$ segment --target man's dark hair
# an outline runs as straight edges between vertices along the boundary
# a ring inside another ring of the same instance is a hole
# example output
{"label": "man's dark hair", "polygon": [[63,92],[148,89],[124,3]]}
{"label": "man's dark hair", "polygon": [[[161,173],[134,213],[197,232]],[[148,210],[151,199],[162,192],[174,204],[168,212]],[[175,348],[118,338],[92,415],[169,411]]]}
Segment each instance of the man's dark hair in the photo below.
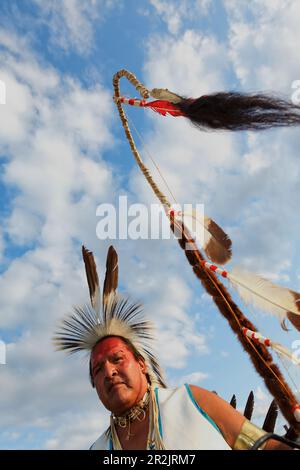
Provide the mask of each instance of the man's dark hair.
{"label": "man's dark hair", "polygon": [[[141,360],[145,362],[144,358],[138,351],[131,341],[126,338],[123,337],[118,335],[109,335],[102,338],[96,343],[94,347],[100,343],[102,341],[110,337],[115,337],[120,338],[132,353],[136,361]],[[89,376],[92,387],[94,388],[95,386],[93,378],[91,361],[91,357],[90,356],[89,367]],[[149,382],[149,377],[147,373],[147,378]]]}

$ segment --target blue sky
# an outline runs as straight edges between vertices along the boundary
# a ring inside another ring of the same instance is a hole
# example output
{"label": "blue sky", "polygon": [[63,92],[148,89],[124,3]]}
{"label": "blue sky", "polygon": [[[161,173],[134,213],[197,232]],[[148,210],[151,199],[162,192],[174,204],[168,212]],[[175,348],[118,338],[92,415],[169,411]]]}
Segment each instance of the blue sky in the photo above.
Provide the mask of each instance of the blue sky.
{"label": "blue sky", "polygon": [[[255,0],[251,3],[235,0],[129,1],[115,0],[3,1],[0,6],[0,79],[6,83],[6,105],[0,105],[1,122],[0,137],[0,296],[1,300],[0,339],[7,344],[7,364],[0,364],[0,449],[87,449],[107,425],[107,415],[90,386],[86,360],[66,357],[53,351],[51,337],[57,323],[72,306],[87,301],[88,292],[81,259],[81,243],[95,252],[101,277],[109,240],[101,241],[96,238],[96,207],[102,203],[117,203],[119,195],[127,195],[130,202],[150,204],[156,201],[137,168],[124,137],[112,99],[112,76],[118,69],[127,68],[149,87],[166,87],[182,95],[195,96],[224,89],[272,91],[291,97],[293,81],[300,79],[298,54],[300,5],[296,0]],[[241,264],[299,292],[300,282],[298,237],[299,229],[299,131],[295,129],[270,131],[258,134],[201,133],[181,119],[162,118],[147,111],[129,109],[129,114],[180,203],[204,203],[206,212],[226,230],[233,242],[233,265]],[[174,240],[114,240],[118,250],[122,290],[144,302],[146,312],[158,326],[158,352],[171,386],[188,381],[216,391],[228,401],[234,392],[242,409],[251,388],[256,395],[255,421],[260,425],[271,399],[228,326],[194,276]],[[244,305],[237,295],[232,293],[238,304],[263,334],[290,347],[298,337],[295,331],[283,332],[277,319]],[[286,378],[290,374],[299,390],[299,372],[284,362]],[[121,85],[125,95],[136,96],[135,91],[123,81]]]}

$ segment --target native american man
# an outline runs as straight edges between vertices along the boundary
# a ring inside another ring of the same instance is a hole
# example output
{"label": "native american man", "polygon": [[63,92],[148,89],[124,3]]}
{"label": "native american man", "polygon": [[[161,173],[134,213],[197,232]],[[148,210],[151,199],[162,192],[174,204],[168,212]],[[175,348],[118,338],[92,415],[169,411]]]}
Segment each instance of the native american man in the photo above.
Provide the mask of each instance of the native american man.
{"label": "native american man", "polygon": [[[102,302],[100,302],[99,281],[93,254],[83,247],[83,253],[91,299],[91,306],[77,307],[72,315],[65,319],[62,327],[55,337],[55,342],[59,349],[65,349],[71,352],[86,350],[90,353],[90,379],[98,394],[100,401],[111,413],[110,426],[96,441],[90,448],[94,450],[146,449],[197,450],[212,450],[249,449],[265,432],[252,424],[229,404],[213,393],[194,385],[186,385],[173,389],[166,388],[161,369],[151,350],[152,326],[142,315],[141,306],[122,296],[116,292],[118,281],[118,260],[116,251],[111,246],[108,252]],[[290,449],[284,444],[269,440],[264,449]]]}

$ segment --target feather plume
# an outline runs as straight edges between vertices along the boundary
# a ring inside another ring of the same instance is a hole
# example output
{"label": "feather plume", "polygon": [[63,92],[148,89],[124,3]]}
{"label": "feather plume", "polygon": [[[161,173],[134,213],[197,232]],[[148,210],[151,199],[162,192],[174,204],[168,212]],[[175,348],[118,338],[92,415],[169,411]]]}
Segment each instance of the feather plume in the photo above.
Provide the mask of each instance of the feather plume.
{"label": "feather plume", "polygon": [[246,405],[244,411],[244,416],[247,418],[245,419],[251,420],[252,414],[253,414],[254,404],[254,396],[253,391],[251,391],[248,397]]}
{"label": "feather plume", "polygon": [[226,233],[222,229],[214,220],[210,218],[205,216],[204,222],[205,232],[205,236],[203,249],[207,255],[212,261],[222,265],[226,263],[231,259],[232,253],[231,249],[232,243],[230,239]]}
{"label": "feather plume", "polygon": [[264,278],[252,273],[247,272],[241,268],[235,267],[227,276],[232,284],[237,290],[242,299],[247,303],[251,303],[257,308],[277,316],[280,320],[283,327],[284,325],[284,321],[287,317],[300,332],[300,294],[285,287],[279,286]]}
{"label": "feather plume", "polygon": [[271,403],[266,416],[263,424],[262,429],[269,433],[274,431],[277,418],[278,414],[278,408],[275,398]]}
{"label": "feather plume", "polygon": [[[204,219],[195,208],[190,211],[186,210],[182,212],[183,221],[194,235],[194,236],[202,245],[206,255],[212,262],[222,265],[229,261],[231,259],[232,253],[231,247],[232,243],[229,237],[217,223],[212,219],[204,215]],[[192,219],[193,224],[192,227],[196,230],[191,230],[190,225],[187,219]],[[203,230],[199,227],[199,223],[201,226]]]}
{"label": "feather plume", "polygon": [[93,253],[82,246],[82,254],[85,266],[86,274],[90,295],[91,302],[92,306],[96,312],[99,312],[100,306],[100,297],[99,280],[96,265],[94,258]]}
{"label": "feather plume", "polygon": [[105,312],[105,307],[108,303],[110,298],[114,295],[117,289],[118,285],[118,257],[117,253],[113,247],[114,246],[110,246],[107,254],[106,265],[106,271],[104,283],[103,288],[103,308]]}

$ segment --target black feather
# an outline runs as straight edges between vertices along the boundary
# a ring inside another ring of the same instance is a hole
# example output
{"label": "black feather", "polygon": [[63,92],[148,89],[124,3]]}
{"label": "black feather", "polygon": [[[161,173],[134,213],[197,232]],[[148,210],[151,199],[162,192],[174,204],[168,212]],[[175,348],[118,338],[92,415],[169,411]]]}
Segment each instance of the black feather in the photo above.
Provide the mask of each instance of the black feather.
{"label": "black feather", "polygon": [[277,404],[275,400],[274,399],[271,403],[266,416],[265,419],[262,429],[269,433],[270,432],[274,432],[275,427],[278,414],[278,408]]}
{"label": "black feather", "polygon": [[250,421],[253,413],[254,405],[254,396],[253,391],[251,391],[248,397],[244,412],[244,416]]}
{"label": "black feather", "polygon": [[230,405],[234,408],[236,409],[237,403],[236,397],[235,394],[234,394],[231,399],[230,401]]}

